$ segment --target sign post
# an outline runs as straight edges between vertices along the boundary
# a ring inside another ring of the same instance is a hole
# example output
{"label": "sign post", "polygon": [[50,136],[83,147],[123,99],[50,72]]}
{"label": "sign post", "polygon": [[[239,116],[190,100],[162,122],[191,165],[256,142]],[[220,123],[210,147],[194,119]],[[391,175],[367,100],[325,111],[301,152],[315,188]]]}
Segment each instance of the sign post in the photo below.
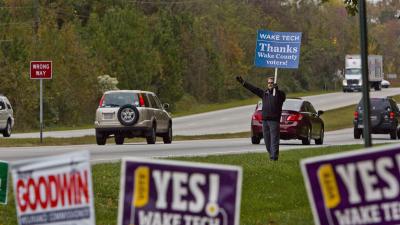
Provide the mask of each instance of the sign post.
{"label": "sign post", "polygon": [[169,160],[161,160],[138,158],[124,158],[122,162],[120,190],[118,225],[147,224],[172,224],[176,225],[203,224],[239,225],[242,173],[242,168],[235,166],[231,166],[211,164],[182,162]]}
{"label": "sign post", "polygon": [[0,204],[7,204],[8,185],[8,175],[9,167],[7,162],[1,161],[0,162]]}
{"label": "sign post", "polygon": [[[301,38],[302,34],[301,32],[277,32],[266,30],[258,30],[255,54],[255,66],[258,67],[275,68],[275,77],[274,82],[277,83],[277,68],[287,68],[291,69],[298,68],[300,55]],[[274,90],[274,96],[275,94],[275,88]]]}
{"label": "sign post", "polygon": [[31,61],[30,64],[30,78],[33,79],[39,79],[40,81],[40,117],[39,115],[40,123],[40,143],[42,143],[43,135],[43,79],[52,79],[52,61]]}

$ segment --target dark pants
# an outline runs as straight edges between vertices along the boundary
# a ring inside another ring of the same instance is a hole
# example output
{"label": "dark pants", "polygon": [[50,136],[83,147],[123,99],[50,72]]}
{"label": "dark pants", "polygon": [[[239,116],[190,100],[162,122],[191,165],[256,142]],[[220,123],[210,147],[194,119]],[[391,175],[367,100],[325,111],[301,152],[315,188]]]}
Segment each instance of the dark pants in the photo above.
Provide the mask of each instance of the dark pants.
{"label": "dark pants", "polygon": [[279,155],[279,151],[280,131],[280,122],[276,121],[268,120],[264,120],[262,121],[263,127],[263,136],[267,151],[268,151],[270,155],[270,159],[275,160],[277,160]]}

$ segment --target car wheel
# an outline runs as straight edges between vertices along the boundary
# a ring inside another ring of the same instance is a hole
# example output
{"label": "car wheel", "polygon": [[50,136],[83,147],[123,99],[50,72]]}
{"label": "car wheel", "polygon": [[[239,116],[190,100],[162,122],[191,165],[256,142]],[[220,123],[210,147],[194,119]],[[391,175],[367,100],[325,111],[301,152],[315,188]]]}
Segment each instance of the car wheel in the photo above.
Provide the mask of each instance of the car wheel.
{"label": "car wheel", "polygon": [[324,129],[322,128],[320,132],[320,138],[319,139],[315,139],[315,144],[318,145],[322,145],[323,144],[324,136]]}
{"label": "car wheel", "polygon": [[393,140],[397,139],[397,130],[395,129],[391,131],[390,134],[390,139]]}
{"label": "car wheel", "polygon": [[129,126],[130,126],[134,125],[137,121],[139,117],[139,113],[138,109],[135,106],[128,104],[120,107],[120,108],[118,111],[117,117],[119,121],[122,125]]}
{"label": "car wheel", "polygon": [[11,135],[11,122],[9,121],[7,121],[7,124],[5,130],[3,132],[3,137],[10,137]]}
{"label": "car wheel", "polygon": [[146,137],[147,143],[148,144],[155,144],[156,142],[156,128],[153,126],[149,134],[150,135]]}
{"label": "car wheel", "polygon": [[307,130],[307,137],[302,139],[302,144],[305,145],[310,145],[311,141],[311,129],[308,125]]}
{"label": "car wheel", "polygon": [[166,134],[164,134],[163,139],[164,144],[168,144],[172,143],[172,136],[173,138],[172,131],[172,125],[170,124],[168,128],[168,130]]}
{"label": "car wheel", "polygon": [[114,140],[115,138],[115,143],[118,145],[122,145],[124,142],[124,136],[120,135],[115,135]]}
{"label": "car wheel", "polygon": [[107,136],[102,132],[96,130],[96,141],[98,145],[104,145],[106,144]]}
{"label": "car wheel", "polygon": [[360,138],[362,134],[362,129],[354,128],[354,132],[353,130],[354,135],[354,139],[360,139]]}
{"label": "car wheel", "polygon": [[257,136],[252,136],[251,139],[251,143],[254,144],[260,144],[260,142],[261,138]]}

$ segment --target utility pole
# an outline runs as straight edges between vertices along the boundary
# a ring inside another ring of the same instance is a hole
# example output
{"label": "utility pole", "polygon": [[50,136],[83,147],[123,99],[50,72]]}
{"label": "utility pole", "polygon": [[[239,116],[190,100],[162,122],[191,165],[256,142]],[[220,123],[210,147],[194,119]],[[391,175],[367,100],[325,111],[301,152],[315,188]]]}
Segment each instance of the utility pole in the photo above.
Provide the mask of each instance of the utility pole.
{"label": "utility pole", "polygon": [[39,3],[38,1],[40,0],[33,0],[34,8],[34,25],[33,30],[34,28],[35,41],[37,41],[37,35],[39,24]]}
{"label": "utility pole", "polygon": [[[33,0],[34,8],[34,22],[33,26],[34,32],[34,46],[35,44],[34,50],[34,55],[36,60],[37,55],[38,37],[37,32],[38,34],[39,22],[39,0]],[[39,117],[40,123],[40,142],[42,145],[43,141],[43,81],[44,80],[40,79],[40,113]]]}
{"label": "utility pole", "polygon": [[362,91],[363,95],[362,99],[363,103],[363,118],[364,130],[363,128],[364,146],[367,147],[371,147],[372,145],[371,139],[370,118],[370,106],[369,89],[368,64],[368,37],[366,17],[366,5],[365,0],[359,0],[358,3],[359,10],[360,32],[360,41],[362,72],[362,84],[363,82]]}

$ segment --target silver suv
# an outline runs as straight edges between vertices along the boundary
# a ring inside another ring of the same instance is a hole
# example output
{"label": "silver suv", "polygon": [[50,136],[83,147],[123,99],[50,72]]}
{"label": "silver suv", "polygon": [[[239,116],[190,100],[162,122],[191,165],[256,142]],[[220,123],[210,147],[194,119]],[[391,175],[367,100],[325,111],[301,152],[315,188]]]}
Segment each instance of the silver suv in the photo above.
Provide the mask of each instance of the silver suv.
{"label": "silver suv", "polygon": [[105,92],[100,101],[99,106],[96,112],[95,126],[96,134],[96,141],[98,145],[105,145],[108,137],[113,136],[117,145],[120,145],[124,143],[124,138],[145,137],[148,144],[155,144],[156,140],[156,136],[162,137],[165,144],[170,144],[172,141],[172,120],[170,114],[165,110],[170,106],[166,103],[162,104],[156,95],[151,92],[136,90],[118,90],[116,91],[109,91]]}
{"label": "silver suv", "polygon": [[5,96],[1,95],[0,96],[0,131],[3,135],[5,137],[10,137],[12,128],[13,128],[14,124],[13,110],[9,101]]}

